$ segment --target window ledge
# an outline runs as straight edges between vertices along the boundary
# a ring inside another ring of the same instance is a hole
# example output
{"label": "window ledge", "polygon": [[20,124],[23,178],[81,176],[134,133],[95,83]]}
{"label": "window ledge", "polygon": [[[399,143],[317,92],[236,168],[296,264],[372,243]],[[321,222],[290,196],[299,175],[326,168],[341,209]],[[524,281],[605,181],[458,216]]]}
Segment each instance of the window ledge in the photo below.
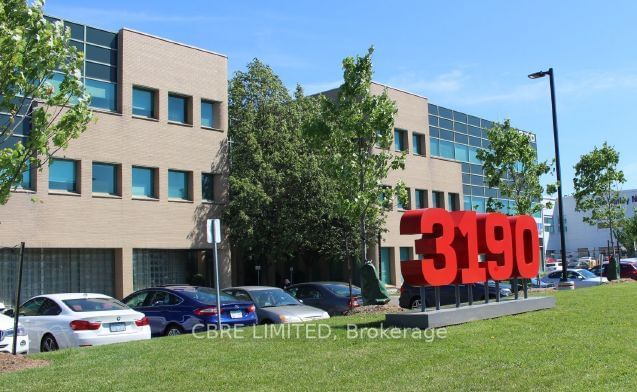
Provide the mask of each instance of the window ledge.
{"label": "window ledge", "polygon": [[137,119],[149,121],[155,122],[159,122],[159,119],[151,117],[147,117],[138,115],[132,115],[132,118]]}
{"label": "window ledge", "polygon": [[107,110],[107,109],[96,108],[90,107],[91,111],[98,113],[100,113],[112,115],[119,116],[121,117],[122,115],[120,112]]}
{"label": "window ledge", "polygon": [[159,201],[159,199],[158,198],[154,198],[141,196],[133,196],[132,198],[133,200],[148,201]]}
{"label": "window ledge", "polygon": [[123,198],[119,195],[115,195],[104,193],[93,193],[92,196],[93,198],[97,198],[116,199],[121,199]]}
{"label": "window ledge", "polygon": [[55,190],[49,190],[48,194],[53,195],[71,196],[75,196],[77,197],[81,196],[81,194],[76,192],[61,191]]}
{"label": "window ledge", "polygon": [[219,128],[205,126],[201,126],[202,129],[214,131],[220,132],[224,132],[224,130]]}
{"label": "window ledge", "polygon": [[426,157],[426,155],[424,154],[414,153],[411,155],[422,157]]}
{"label": "window ledge", "polygon": [[168,200],[169,202],[182,203],[193,203],[193,201],[192,200],[178,199],[173,198],[169,198]]}
{"label": "window ledge", "polygon": [[208,200],[202,199],[201,203],[203,204],[214,205],[223,205],[224,203],[217,201],[212,200]]}
{"label": "window ledge", "polygon": [[17,188],[13,189],[11,189],[11,192],[14,193],[18,193],[35,194],[36,192],[36,191],[31,189]]}
{"label": "window ledge", "polygon": [[168,123],[168,124],[181,126],[188,127],[192,128],[194,126],[191,124],[178,122],[169,120]]}

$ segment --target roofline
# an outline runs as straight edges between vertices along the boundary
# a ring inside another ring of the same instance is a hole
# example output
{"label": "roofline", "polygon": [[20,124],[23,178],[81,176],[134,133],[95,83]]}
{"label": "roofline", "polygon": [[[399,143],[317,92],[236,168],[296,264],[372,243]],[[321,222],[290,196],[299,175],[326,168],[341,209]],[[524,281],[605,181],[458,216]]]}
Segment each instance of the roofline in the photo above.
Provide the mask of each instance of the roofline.
{"label": "roofline", "polygon": [[163,41],[181,46],[200,51],[206,53],[222,57],[226,59],[228,58],[228,56],[220,53],[198,47],[180,42],[176,41],[166,38],[147,33],[132,29],[130,28],[124,27],[120,30],[127,31]]}
{"label": "roofline", "polygon": [[429,98],[425,96],[421,95],[408,91],[383,83],[375,81],[370,82],[374,84],[387,88],[394,90],[411,95],[424,99],[429,100]]}

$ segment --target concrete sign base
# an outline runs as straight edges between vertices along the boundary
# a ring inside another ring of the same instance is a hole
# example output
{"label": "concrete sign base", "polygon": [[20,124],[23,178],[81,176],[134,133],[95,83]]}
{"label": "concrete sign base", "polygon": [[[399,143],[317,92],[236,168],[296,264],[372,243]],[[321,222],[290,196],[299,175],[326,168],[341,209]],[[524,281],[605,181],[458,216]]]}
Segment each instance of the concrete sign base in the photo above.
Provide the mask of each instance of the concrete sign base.
{"label": "concrete sign base", "polygon": [[499,302],[490,302],[486,304],[477,304],[464,306],[457,308],[447,308],[436,311],[437,310],[422,312],[411,311],[400,313],[386,314],[385,324],[389,325],[407,328],[434,328],[465,323],[472,321],[488,319],[546,309],[555,307],[555,297],[534,297],[526,299],[510,300]]}

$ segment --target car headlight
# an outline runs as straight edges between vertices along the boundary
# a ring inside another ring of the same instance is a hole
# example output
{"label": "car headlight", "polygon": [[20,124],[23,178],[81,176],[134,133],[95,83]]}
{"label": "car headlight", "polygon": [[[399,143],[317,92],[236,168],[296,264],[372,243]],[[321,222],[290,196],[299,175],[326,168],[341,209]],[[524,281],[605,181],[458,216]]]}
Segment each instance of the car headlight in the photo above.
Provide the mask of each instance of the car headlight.
{"label": "car headlight", "polygon": [[[21,326],[19,326],[18,329],[18,336],[26,336],[27,334],[25,329]],[[7,337],[13,337],[14,330],[13,329],[9,329],[4,331],[4,336]]]}
{"label": "car headlight", "polygon": [[282,323],[300,322],[302,321],[299,317],[293,316],[280,315],[279,318]]}

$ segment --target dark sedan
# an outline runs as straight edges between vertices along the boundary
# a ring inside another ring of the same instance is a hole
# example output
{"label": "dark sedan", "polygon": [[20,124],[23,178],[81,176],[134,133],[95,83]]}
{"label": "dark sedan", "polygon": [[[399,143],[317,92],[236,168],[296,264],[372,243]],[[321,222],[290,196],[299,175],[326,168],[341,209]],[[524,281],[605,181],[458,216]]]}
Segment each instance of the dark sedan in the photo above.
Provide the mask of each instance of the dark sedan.
{"label": "dark sedan", "polygon": [[[216,293],[213,288],[183,285],[181,286],[168,286],[144,289],[133,293],[123,299],[124,303],[135,310],[140,312],[147,316],[151,329],[151,333],[156,336],[172,336],[191,331],[195,328],[203,328],[216,325],[218,314],[216,306]],[[254,303],[247,301],[239,300],[222,292],[221,297],[221,323],[225,325],[235,325],[240,326],[255,325],[257,321]]]}
{"label": "dark sedan", "polygon": [[[421,298],[420,287],[412,286],[404,282],[400,290],[401,294],[399,300],[400,307],[408,309],[420,309],[421,305]],[[440,286],[440,304],[445,305],[456,304],[455,288],[454,285]],[[475,301],[484,300],[484,284],[477,283],[472,285],[473,299]],[[431,307],[435,306],[435,291],[433,287],[425,287],[425,301],[426,307]],[[468,302],[469,296],[468,285],[459,285],[460,299],[460,303]],[[512,295],[511,286],[505,283],[500,283],[500,296],[504,297]],[[488,287],[490,298],[496,298],[496,290],[495,283],[490,281]]]}
{"label": "dark sedan", "polygon": [[352,286],[352,299],[350,300],[349,284],[341,282],[308,282],[292,285],[286,289],[291,295],[305,304],[325,310],[330,316],[343,314],[351,308],[360,306],[361,298],[361,289],[356,286]]}
{"label": "dark sedan", "polygon": [[[620,277],[628,279],[628,278],[632,279],[637,280],[637,263],[632,262],[620,261]],[[603,277],[607,277],[607,269],[608,263],[601,265],[603,266],[598,265],[589,269],[589,271],[598,276],[600,276],[600,269]]]}

